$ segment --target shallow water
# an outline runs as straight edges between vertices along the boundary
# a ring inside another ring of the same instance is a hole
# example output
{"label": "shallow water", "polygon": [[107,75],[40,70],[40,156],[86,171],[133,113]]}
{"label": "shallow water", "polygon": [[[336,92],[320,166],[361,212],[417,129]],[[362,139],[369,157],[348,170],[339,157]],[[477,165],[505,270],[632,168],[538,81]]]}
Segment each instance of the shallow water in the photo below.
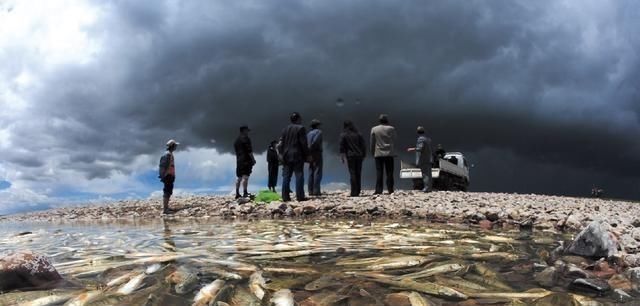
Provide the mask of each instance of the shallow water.
{"label": "shallow water", "polygon": [[[0,251],[28,250],[47,255],[65,279],[71,282],[62,290],[23,294],[22,301],[31,300],[47,294],[76,296],[89,291],[88,305],[191,305],[199,289],[217,279],[226,279],[225,295],[219,298],[231,305],[250,305],[246,293],[251,291],[248,281],[256,271],[261,272],[266,282],[264,301],[271,299],[274,292],[280,289],[290,289],[296,302],[302,305],[383,305],[391,293],[417,291],[415,287],[404,287],[406,283],[393,283],[409,276],[418,284],[436,284],[456,290],[480,304],[509,305],[530,304],[535,300],[519,293],[541,294],[534,279],[533,263],[542,263],[560,241],[569,238],[551,232],[485,231],[458,225],[438,225],[421,222],[315,220],[235,222],[206,220],[164,221],[157,220],[153,222],[127,221],[97,224],[58,224],[0,223]],[[115,293],[126,283],[110,286],[105,284],[129,272],[133,275],[143,275],[140,287],[126,295]],[[421,295],[437,305],[457,305],[462,299],[446,294],[430,293],[425,289]],[[175,282],[176,276],[184,273],[196,275],[195,285],[179,295]],[[19,293],[0,294],[0,304],[11,304],[12,298]],[[145,274],[145,270],[156,263],[160,264],[160,271]],[[446,269],[423,275],[414,274],[431,268]],[[549,290],[559,292],[566,291],[566,284],[560,285]],[[602,302],[611,302],[608,296],[593,298]]]}

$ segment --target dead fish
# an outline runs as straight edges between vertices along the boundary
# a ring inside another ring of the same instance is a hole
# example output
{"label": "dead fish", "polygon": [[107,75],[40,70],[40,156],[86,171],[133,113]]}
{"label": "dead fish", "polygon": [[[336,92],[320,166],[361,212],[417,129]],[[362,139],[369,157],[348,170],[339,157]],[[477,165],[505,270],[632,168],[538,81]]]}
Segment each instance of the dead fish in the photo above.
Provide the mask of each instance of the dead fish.
{"label": "dead fish", "polygon": [[205,271],[208,273],[214,274],[220,278],[228,280],[240,280],[244,277],[236,273],[229,272],[222,269],[220,269],[213,267],[207,267]]}
{"label": "dead fish", "polygon": [[254,272],[258,270],[258,268],[254,265],[249,264],[242,262],[235,261],[229,260],[222,260],[218,259],[202,258],[204,259],[199,259],[203,262],[224,266],[236,271],[250,272]]}
{"label": "dead fish", "polygon": [[473,274],[468,274],[464,276],[464,278],[482,283],[500,289],[510,291],[514,291],[511,287],[501,280],[501,277],[494,271],[488,267],[479,263],[473,265],[474,269],[480,276],[479,278],[474,276]]}
{"label": "dead fish", "polygon": [[265,292],[263,289],[265,285],[265,281],[262,275],[262,272],[258,271],[255,271],[250,277],[249,283],[249,287],[252,293],[260,300],[262,300],[265,294]]}
{"label": "dead fish", "polygon": [[227,303],[220,301],[218,301],[217,304],[217,306],[232,306]]}
{"label": "dead fish", "polygon": [[294,306],[294,300],[292,292],[288,289],[282,289],[277,291],[276,291],[270,301],[272,303],[276,306]]}
{"label": "dead fish", "polygon": [[491,242],[510,243],[520,243],[520,241],[516,241],[515,239],[507,237],[490,235],[485,236],[479,238],[482,240],[491,241]]}
{"label": "dead fish", "polygon": [[[56,294],[38,298],[32,301],[18,304],[18,306],[41,306],[58,305],[68,301],[77,294],[69,293],[67,294]],[[4,305],[2,302],[0,305]],[[11,304],[6,304],[9,305]]]}
{"label": "dead fish", "polygon": [[416,292],[412,292],[408,295],[411,306],[433,306],[434,304],[425,299],[422,295]]}
{"label": "dead fish", "polygon": [[110,281],[106,284],[108,288],[109,287],[112,287],[120,285],[128,281],[134,276],[138,274],[137,272],[128,272],[130,273],[126,273]]}
{"label": "dead fish", "polygon": [[390,258],[386,258],[377,263],[368,266],[368,269],[373,270],[381,270],[401,268],[416,266],[420,265],[428,261],[427,257],[421,256],[402,256],[404,257]]}
{"label": "dead fish", "polygon": [[505,252],[488,252],[486,253],[474,253],[469,255],[468,258],[476,260],[505,260],[514,261],[519,260],[520,256],[516,254]]}
{"label": "dead fish", "polygon": [[209,305],[210,303],[218,293],[225,283],[225,280],[218,279],[200,289],[196,296],[195,295],[193,306],[200,306]]}
{"label": "dead fish", "polygon": [[133,264],[143,264],[164,263],[174,261],[181,259],[189,258],[198,256],[199,255],[191,254],[181,254],[177,255],[166,255],[156,256],[138,259],[131,262]]}
{"label": "dead fish", "polygon": [[465,292],[470,291],[486,291],[487,288],[473,282],[471,282],[460,277],[455,276],[450,278],[436,275],[435,278],[436,283],[442,284],[451,287],[459,289]]}
{"label": "dead fish", "polygon": [[185,294],[190,292],[195,289],[199,281],[199,279],[196,273],[182,266],[165,278],[168,283],[175,284],[174,290],[179,294]]}
{"label": "dead fish", "polygon": [[311,268],[292,268],[270,267],[265,267],[267,268],[263,268],[263,271],[272,273],[291,274],[316,274],[320,273],[316,270]]}
{"label": "dead fish", "polygon": [[414,279],[423,278],[439,274],[454,272],[458,271],[464,268],[462,265],[455,263],[451,264],[447,264],[438,266],[425,270],[396,277],[395,280],[406,279]]}
{"label": "dead fish", "polygon": [[91,302],[99,297],[103,292],[99,290],[95,290],[91,291],[85,292],[67,301],[64,305],[67,306],[79,306],[90,305],[90,301]]}
{"label": "dead fish", "polygon": [[328,292],[324,292],[318,293],[309,297],[300,303],[300,305],[333,305],[347,298],[347,295],[341,295],[335,292],[330,291]]}
{"label": "dead fish", "polygon": [[442,298],[467,299],[467,295],[464,294],[454,289],[429,282],[416,282],[412,280],[407,279],[399,281],[377,278],[371,278],[372,281],[396,287],[409,289]]}
{"label": "dead fish", "polygon": [[523,292],[490,292],[470,293],[468,297],[477,298],[481,298],[498,299],[502,298],[511,299],[538,299],[547,296],[552,292],[542,289],[533,289]]}
{"label": "dead fish", "polygon": [[133,277],[124,285],[120,287],[117,291],[117,293],[124,295],[126,295],[130,294],[134,291],[141,287],[146,276],[146,274],[142,273]]}
{"label": "dead fish", "polygon": [[229,302],[233,305],[252,306],[257,306],[261,305],[261,301],[257,299],[257,297],[247,290],[245,288],[239,287],[232,296]]}
{"label": "dead fish", "polygon": [[329,250],[330,249],[324,249],[320,250],[303,250],[293,251],[279,252],[274,254],[262,255],[251,257],[251,259],[256,260],[264,260],[268,259],[270,260],[275,259],[279,259],[297,257],[306,256],[310,255],[330,252],[334,251],[333,249]]}
{"label": "dead fish", "polygon": [[148,266],[147,269],[145,271],[146,274],[152,274],[160,270],[162,266],[158,263]]}
{"label": "dead fish", "polygon": [[333,277],[329,275],[324,275],[319,278],[307,284],[304,288],[306,290],[311,291],[315,291],[323,289],[328,287],[337,285],[339,284],[334,277]]}

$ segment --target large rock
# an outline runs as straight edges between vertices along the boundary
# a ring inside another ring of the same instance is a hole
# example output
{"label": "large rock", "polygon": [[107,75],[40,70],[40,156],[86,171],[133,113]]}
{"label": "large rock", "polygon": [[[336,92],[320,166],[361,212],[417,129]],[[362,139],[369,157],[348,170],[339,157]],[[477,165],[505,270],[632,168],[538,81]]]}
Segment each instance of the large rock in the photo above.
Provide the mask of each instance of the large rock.
{"label": "large rock", "polygon": [[567,253],[577,255],[589,257],[607,257],[616,253],[617,249],[617,243],[610,231],[610,227],[608,223],[600,220],[597,220],[592,222],[578,234],[574,240],[570,244],[566,250]]}
{"label": "large rock", "polygon": [[550,288],[554,286],[556,284],[558,276],[557,271],[555,267],[549,267],[544,270],[540,272],[535,274],[535,281],[541,286],[546,288]]}
{"label": "large rock", "polygon": [[40,288],[39,289],[53,288],[62,278],[48,260],[45,256],[40,255],[27,251],[8,254],[0,259],[0,291],[8,291],[18,289]]}

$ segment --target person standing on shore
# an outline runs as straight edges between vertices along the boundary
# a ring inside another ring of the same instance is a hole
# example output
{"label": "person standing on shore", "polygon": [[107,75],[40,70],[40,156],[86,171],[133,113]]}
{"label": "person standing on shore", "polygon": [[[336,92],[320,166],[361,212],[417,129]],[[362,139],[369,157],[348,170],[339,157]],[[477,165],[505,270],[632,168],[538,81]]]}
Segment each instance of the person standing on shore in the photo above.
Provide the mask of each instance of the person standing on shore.
{"label": "person standing on shore", "polygon": [[442,144],[439,144],[438,143],[437,148],[434,154],[433,163],[434,164],[437,166],[439,166],[439,161],[440,159],[444,159],[446,152],[443,148]]}
{"label": "person standing on shore", "polygon": [[275,188],[277,184],[278,169],[280,163],[277,152],[276,147],[277,142],[275,140],[270,142],[267,152],[268,176],[268,189],[271,191],[276,192]]}
{"label": "person standing on shore", "polygon": [[163,190],[163,207],[162,214],[170,214],[169,204],[170,198],[172,194],[174,186],[176,172],[175,171],[175,165],[173,153],[176,150],[179,143],[172,139],[170,139],[166,144],[167,151],[165,153],[160,159],[159,166],[159,177],[161,181],[164,185]]}
{"label": "person standing on shore", "polygon": [[345,121],[343,125],[343,131],[340,136],[340,140],[339,145],[342,164],[346,161],[350,175],[351,197],[356,197],[360,196],[361,188],[361,178],[362,164],[366,154],[366,147],[364,139],[351,121]]}
{"label": "person standing on shore", "polygon": [[312,119],[310,126],[311,130],[307,133],[307,140],[309,148],[310,159],[309,166],[309,170],[308,191],[309,195],[318,196],[322,195],[320,189],[322,177],[323,157],[323,141],[322,132],[319,128],[321,123],[318,119]]}
{"label": "person standing on shore", "polygon": [[[252,149],[251,141],[248,135],[250,131],[247,125],[240,126],[240,134],[236,140],[234,146],[237,164],[236,169],[236,193],[235,198],[248,197],[252,196],[247,191],[249,178],[253,167],[256,163]],[[241,184],[243,188],[243,194],[241,197],[239,190]]]}
{"label": "person standing on shore", "polygon": [[387,114],[381,114],[379,117],[379,124],[371,129],[370,144],[371,152],[375,159],[376,171],[376,181],[375,194],[382,194],[383,188],[383,172],[386,172],[386,183],[389,194],[394,193],[394,145],[397,135],[394,127],[389,124],[389,120]]}
{"label": "person standing on shore", "polygon": [[283,165],[283,174],[282,197],[283,201],[291,201],[290,194],[290,184],[292,176],[295,172],[296,184],[296,197],[298,201],[303,201],[307,200],[304,191],[304,164],[309,158],[309,153],[306,130],[302,124],[302,119],[299,113],[295,112],[290,115],[290,123],[282,132],[280,140],[278,144],[278,149]]}
{"label": "person standing on shore", "polygon": [[409,152],[416,152],[416,165],[421,169],[424,186],[422,190],[424,192],[430,192],[432,187],[432,172],[431,172],[433,160],[433,155],[431,145],[431,139],[425,135],[425,130],[422,126],[418,126],[417,129],[418,139],[417,137],[416,147],[406,149]]}

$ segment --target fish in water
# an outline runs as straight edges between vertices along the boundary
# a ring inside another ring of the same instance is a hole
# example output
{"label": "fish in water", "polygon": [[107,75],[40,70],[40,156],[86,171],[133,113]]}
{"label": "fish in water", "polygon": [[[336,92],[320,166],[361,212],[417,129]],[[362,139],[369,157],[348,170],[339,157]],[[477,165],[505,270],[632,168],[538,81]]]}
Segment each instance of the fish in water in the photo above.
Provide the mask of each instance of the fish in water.
{"label": "fish in water", "polygon": [[90,305],[90,302],[98,298],[103,292],[99,290],[93,290],[81,294],[71,299],[66,303],[63,305],[68,306],[79,306]]}
{"label": "fish in water", "polygon": [[261,301],[257,299],[257,297],[247,290],[245,288],[239,287],[232,296],[230,300],[231,305],[238,306],[257,306],[261,305]]}
{"label": "fish in water", "polygon": [[329,275],[324,275],[319,278],[307,284],[304,288],[309,291],[315,291],[323,289],[332,286],[339,285],[339,281],[338,283],[335,278]]}
{"label": "fish in water", "polygon": [[368,269],[373,270],[382,270],[402,268],[417,266],[427,262],[428,258],[423,256],[401,256],[403,257],[391,258],[386,258],[374,264],[368,266]]}
{"label": "fish in water", "polygon": [[416,279],[423,278],[435,275],[458,271],[464,268],[462,265],[456,263],[441,265],[425,270],[396,277],[396,280],[405,279]]}
{"label": "fish in water", "polygon": [[138,274],[137,272],[128,272],[110,281],[106,284],[108,288],[109,287],[112,287],[120,285],[130,280],[130,279]]}
{"label": "fish in water", "polygon": [[262,271],[255,271],[250,277],[249,283],[249,287],[252,293],[260,300],[262,300],[266,292],[262,289],[265,287],[266,283],[262,275]]}
{"label": "fish in water", "polygon": [[385,279],[379,278],[371,278],[372,281],[388,285],[395,287],[404,288],[424,293],[438,297],[445,298],[461,299],[464,300],[468,298],[467,295],[451,288],[428,282],[417,282],[407,279],[399,281]]}
{"label": "fish in water", "polygon": [[131,278],[127,283],[120,287],[116,292],[123,295],[127,295],[140,288],[143,284],[143,282],[147,274],[141,273]]}
{"label": "fish in water", "polygon": [[292,292],[288,289],[282,289],[277,291],[276,291],[270,301],[272,303],[276,306],[294,306],[294,300]]}
{"label": "fish in water", "polygon": [[411,306],[433,306],[434,304],[425,299],[422,295],[416,292],[411,292],[408,296]]}
{"label": "fish in water", "polygon": [[300,303],[301,306],[312,305],[333,305],[349,297],[348,296],[339,294],[333,291],[328,291],[324,292],[321,292],[311,296],[306,299]]}
{"label": "fish in water", "polygon": [[[54,294],[56,295],[52,295],[39,298],[32,301],[18,304],[18,306],[41,306],[58,305],[68,301],[69,300],[75,295],[73,294]],[[0,305],[5,305],[3,304],[0,303]]]}
{"label": "fish in water", "polygon": [[213,300],[225,283],[225,280],[218,279],[200,289],[196,296],[195,295],[193,306],[200,306],[209,305],[212,300]]}
{"label": "fish in water", "polygon": [[179,268],[168,276],[167,275],[166,281],[172,284],[176,284],[174,288],[177,293],[182,295],[188,293],[192,291],[197,287],[199,280],[198,274],[182,266],[179,267]]}
{"label": "fish in water", "polygon": [[162,266],[158,263],[148,266],[147,269],[145,271],[146,274],[152,274],[160,270]]}

